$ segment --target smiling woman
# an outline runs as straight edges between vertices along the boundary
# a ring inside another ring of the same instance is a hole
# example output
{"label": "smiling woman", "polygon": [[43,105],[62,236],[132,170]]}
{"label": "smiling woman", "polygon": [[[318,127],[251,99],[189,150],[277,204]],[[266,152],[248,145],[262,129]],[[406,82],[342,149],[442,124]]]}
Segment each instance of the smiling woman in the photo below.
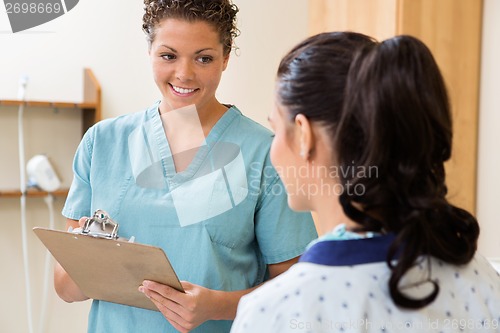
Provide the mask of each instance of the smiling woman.
{"label": "smiling woman", "polygon": [[201,120],[206,123],[206,133],[210,130],[213,125],[227,109],[224,105],[220,104],[215,97],[215,93],[220,81],[222,73],[226,68],[229,60],[229,54],[225,55],[218,33],[210,24],[203,21],[190,22],[183,20],[171,18],[162,20],[155,29],[155,38],[150,47],[150,54],[154,77],[156,83],[163,97],[159,107],[161,113],[163,113],[190,105],[195,105]]}
{"label": "smiling woman", "polygon": [[[160,247],[167,253],[186,293],[152,281],[145,281],[137,288],[157,306],[158,312],[94,300],[89,318],[89,332],[229,332],[239,299],[265,281],[282,273],[298,260],[308,243],[318,237],[310,214],[293,212],[287,205],[286,193],[278,175],[270,164],[269,153],[272,137],[271,132],[245,116],[235,106],[220,103],[215,96],[223,71],[227,68],[234,39],[238,31],[235,25],[237,7],[229,0],[146,0],[143,22],[154,79],[162,98],[144,111],[102,121],[86,133],[76,153],[74,164],[75,176],[63,212],[69,226],[77,227],[80,220],[97,209],[104,209],[119,223],[122,237],[134,236],[138,242]],[[58,264],[55,273],[55,286],[60,297],[68,302],[88,299]]]}

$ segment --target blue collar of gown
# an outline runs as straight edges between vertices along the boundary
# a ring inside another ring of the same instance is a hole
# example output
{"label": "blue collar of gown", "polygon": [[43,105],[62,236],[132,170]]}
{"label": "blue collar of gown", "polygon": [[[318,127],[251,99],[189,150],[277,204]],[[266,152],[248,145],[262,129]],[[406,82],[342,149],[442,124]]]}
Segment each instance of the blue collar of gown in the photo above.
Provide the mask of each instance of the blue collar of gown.
{"label": "blue collar of gown", "polygon": [[370,238],[343,240],[337,240],[321,241],[315,244],[304,253],[299,260],[299,262],[306,262],[330,266],[347,266],[380,262],[385,262],[388,250],[395,238],[395,234],[386,234],[386,235]]}

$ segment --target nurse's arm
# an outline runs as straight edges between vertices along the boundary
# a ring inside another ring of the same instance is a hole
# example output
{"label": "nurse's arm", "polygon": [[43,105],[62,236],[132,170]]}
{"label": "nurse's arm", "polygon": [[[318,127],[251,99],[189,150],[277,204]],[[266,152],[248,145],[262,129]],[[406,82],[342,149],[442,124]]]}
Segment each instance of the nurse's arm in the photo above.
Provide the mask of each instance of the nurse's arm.
{"label": "nurse's arm", "polygon": [[[77,285],[58,262],[56,262],[54,270],[54,285],[56,292],[61,299],[67,302],[83,301],[89,299],[83,293]],[[79,227],[79,222],[75,220],[67,219],[66,230],[70,227],[77,228]]]}
{"label": "nurse's arm", "polygon": [[[218,314],[216,314],[217,319],[222,320],[234,320],[236,313],[238,303],[241,297],[249,293],[255,289],[261,285],[248,289],[239,291],[227,292],[220,292],[221,296],[220,303],[216,304],[226,305],[217,310],[220,310]],[[269,274],[269,278],[271,279],[275,277],[289,269],[292,265],[298,262],[299,257],[297,257],[287,261],[279,263],[273,264],[268,264]]]}
{"label": "nurse's arm", "polygon": [[294,258],[284,262],[273,264],[268,265],[269,272],[270,278],[271,279],[279,275],[287,270],[294,264],[298,262],[299,258],[300,257],[296,257]]}
{"label": "nurse's arm", "polygon": [[[144,281],[139,290],[149,297],[169,322],[180,332],[188,332],[208,320],[234,320],[238,304],[240,298],[249,293],[259,286],[248,289],[236,291],[226,291],[212,290],[184,281],[180,281],[186,293],[182,293],[168,286],[151,281]],[[268,265],[270,278],[273,278],[282,273],[298,261],[298,257],[281,263]]]}

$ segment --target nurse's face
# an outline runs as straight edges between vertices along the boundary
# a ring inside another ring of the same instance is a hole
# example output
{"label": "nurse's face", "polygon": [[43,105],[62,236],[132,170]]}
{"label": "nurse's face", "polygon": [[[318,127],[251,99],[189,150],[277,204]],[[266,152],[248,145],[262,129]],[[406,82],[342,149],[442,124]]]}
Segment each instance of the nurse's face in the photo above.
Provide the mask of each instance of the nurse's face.
{"label": "nurse's face", "polygon": [[287,192],[288,198],[288,204],[291,209],[299,211],[305,210],[309,210],[307,186],[307,165],[304,160],[300,155],[300,144],[297,132],[293,122],[289,120],[288,112],[285,107],[276,101],[274,108],[269,116],[269,121],[275,135],[270,150],[270,157],[272,163],[279,175]]}
{"label": "nurse's face", "polygon": [[155,28],[156,33],[149,52],[151,59],[154,79],[162,95],[162,102],[160,106],[160,111],[165,112],[195,104],[199,112],[209,112],[219,105],[215,97],[215,93],[220,81],[222,73],[226,68],[229,56],[224,54],[219,34],[213,26],[203,21],[190,22],[179,19],[168,18],[161,21]]}

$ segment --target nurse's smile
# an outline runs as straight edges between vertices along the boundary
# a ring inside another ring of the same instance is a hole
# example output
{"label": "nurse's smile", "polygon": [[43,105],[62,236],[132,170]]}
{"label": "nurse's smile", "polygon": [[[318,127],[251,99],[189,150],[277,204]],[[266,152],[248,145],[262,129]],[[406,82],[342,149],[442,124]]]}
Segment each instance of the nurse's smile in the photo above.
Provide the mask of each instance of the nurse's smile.
{"label": "nurse's smile", "polygon": [[176,86],[172,84],[169,84],[174,95],[182,97],[189,97],[195,94],[199,89],[197,87],[196,89],[192,88],[185,88]]}

